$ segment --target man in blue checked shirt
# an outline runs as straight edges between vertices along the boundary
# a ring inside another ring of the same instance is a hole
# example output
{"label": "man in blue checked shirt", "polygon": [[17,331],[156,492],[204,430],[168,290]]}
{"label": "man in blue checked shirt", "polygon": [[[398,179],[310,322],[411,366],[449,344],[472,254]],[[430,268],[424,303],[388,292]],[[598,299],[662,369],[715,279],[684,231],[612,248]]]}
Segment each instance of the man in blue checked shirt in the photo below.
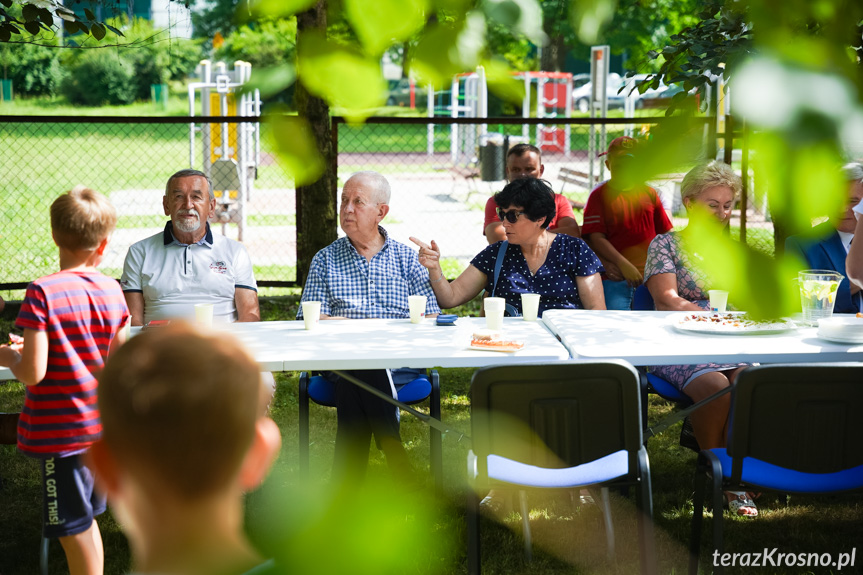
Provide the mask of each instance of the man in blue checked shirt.
{"label": "man in blue checked shirt", "polygon": [[[340,226],[346,235],[318,252],[313,258],[301,301],[321,301],[321,319],[409,318],[408,295],[427,295],[426,316],[438,315],[440,311],[430,284],[427,269],[420,265],[416,251],[403,244],[390,239],[380,223],[388,213],[391,193],[388,181],[379,173],[367,171],[354,174],[343,186],[340,208]],[[342,480],[359,480],[364,476],[368,461],[369,438],[374,435],[378,446],[386,456],[389,467],[397,480],[412,481],[413,476],[400,436],[397,408],[330,374],[330,378],[337,382],[337,403],[338,423],[333,477]],[[348,372],[382,391],[396,397],[396,391],[389,369]],[[301,305],[297,318],[303,318]]]}

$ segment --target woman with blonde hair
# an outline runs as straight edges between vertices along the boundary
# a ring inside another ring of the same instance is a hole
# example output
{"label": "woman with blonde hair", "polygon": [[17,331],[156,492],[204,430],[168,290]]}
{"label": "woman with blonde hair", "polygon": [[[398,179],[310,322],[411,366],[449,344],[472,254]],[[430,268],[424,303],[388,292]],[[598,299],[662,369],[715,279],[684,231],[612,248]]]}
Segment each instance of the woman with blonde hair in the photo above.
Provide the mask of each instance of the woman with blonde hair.
{"label": "woman with blonde hair", "polygon": [[[707,277],[683,246],[701,218],[693,218],[685,229],[656,236],[649,246],[645,268],[645,283],[653,298],[657,310],[698,311],[709,310]],[[696,166],[687,173],[682,184],[682,201],[690,215],[699,210],[709,213],[724,227],[728,226],[735,201],[742,188],[741,180],[730,166],[720,161],[713,161]],[[651,368],[652,372],[673,384],[696,403],[732,385],[740,370],[748,365],[743,363],[733,364],[709,364],[659,366]],[[696,438],[701,449],[724,447],[726,442],[730,396],[726,394],[692,413],[691,419]],[[726,492],[729,508],[738,515],[754,517],[758,512],[751,496],[744,492]]]}

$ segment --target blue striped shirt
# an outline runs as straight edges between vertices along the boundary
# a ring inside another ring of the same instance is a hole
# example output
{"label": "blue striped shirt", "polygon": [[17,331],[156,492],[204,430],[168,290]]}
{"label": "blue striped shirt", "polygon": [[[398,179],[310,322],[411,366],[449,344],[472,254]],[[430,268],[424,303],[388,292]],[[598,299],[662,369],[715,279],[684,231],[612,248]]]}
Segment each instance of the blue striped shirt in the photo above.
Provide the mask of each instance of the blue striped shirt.
{"label": "blue striped shirt", "polygon": [[[357,319],[374,318],[409,318],[408,295],[424,295],[428,297],[426,314],[439,314],[440,310],[430,285],[428,271],[419,263],[416,251],[403,244],[389,238],[385,230],[379,226],[379,230],[385,239],[383,247],[369,261],[356,250],[347,237],[339,239],[317,253],[312,261],[302,296],[302,301],[321,301],[321,314]],[[296,317],[302,319],[302,305]]]}

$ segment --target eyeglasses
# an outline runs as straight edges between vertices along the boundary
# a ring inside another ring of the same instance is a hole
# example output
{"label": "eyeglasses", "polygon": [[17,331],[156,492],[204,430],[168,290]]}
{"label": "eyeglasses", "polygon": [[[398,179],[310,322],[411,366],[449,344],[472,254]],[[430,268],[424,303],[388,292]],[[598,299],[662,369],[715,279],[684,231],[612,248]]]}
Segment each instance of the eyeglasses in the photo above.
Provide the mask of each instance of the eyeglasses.
{"label": "eyeglasses", "polygon": [[517,222],[519,216],[523,215],[527,212],[521,211],[514,211],[516,210],[505,211],[501,209],[497,209],[497,214],[500,220],[503,221],[505,220],[513,224]]}

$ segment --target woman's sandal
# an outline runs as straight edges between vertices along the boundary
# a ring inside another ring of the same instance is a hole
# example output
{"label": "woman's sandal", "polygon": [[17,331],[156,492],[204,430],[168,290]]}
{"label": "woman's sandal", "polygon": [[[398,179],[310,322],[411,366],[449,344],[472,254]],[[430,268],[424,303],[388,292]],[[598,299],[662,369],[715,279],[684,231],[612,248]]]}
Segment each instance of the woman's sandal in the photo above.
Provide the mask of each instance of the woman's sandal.
{"label": "woman's sandal", "polygon": [[730,501],[726,495],[726,505],[735,515],[743,517],[758,517],[758,510],[754,502],[747,492],[727,491],[726,494],[734,496]]}

